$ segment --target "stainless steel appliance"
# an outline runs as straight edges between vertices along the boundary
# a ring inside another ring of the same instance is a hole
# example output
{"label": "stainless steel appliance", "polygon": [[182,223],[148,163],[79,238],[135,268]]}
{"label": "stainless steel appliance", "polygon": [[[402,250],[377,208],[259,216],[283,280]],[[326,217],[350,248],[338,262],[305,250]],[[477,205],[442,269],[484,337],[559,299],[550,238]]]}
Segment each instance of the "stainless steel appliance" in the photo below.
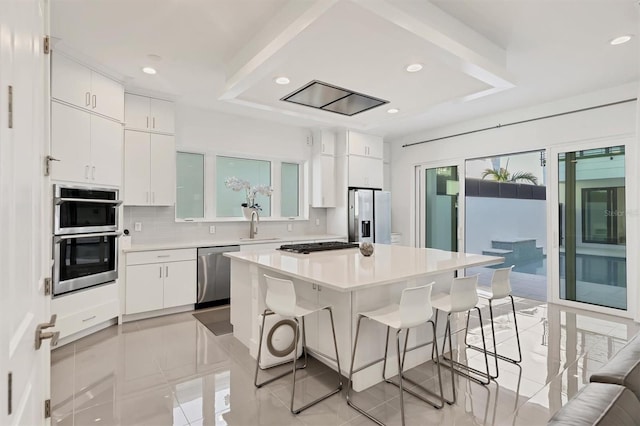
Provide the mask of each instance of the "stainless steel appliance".
{"label": "stainless steel appliance", "polygon": [[349,242],[363,242],[391,244],[391,199],[390,192],[377,190],[353,188],[349,190],[348,201],[349,203],[348,220]]}
{"label": "stainless steel appliance", "polygon": [[53,202],[54,212],[53,261],[53,295],[58,296],[89,287],[114,281],[117,277],[118,237],[118,214],[117,207],[123,202],[118,199],[119,191],[114,189],[59,185],[55,185]]}
{"label": "stainless steel appliance", "polygon": [[332,250],[346,249],[351,248],[358,248],[360,244],[354,243],[350,243],[339,241],[327,241],[329,242],[306,243],[294,244],[282,245],[278,250],[297,253],[308,254],[312,252]]}
{"label": "stainless steel appliance", "polygon": [[118,230],[118,220],[117,207],[123,202],[118,199],[119,191],[114,189],[80,187],[76,186],[54,185],[54,235],[61,235],[100,232],[112,232]]}
{"label": "stainless steel appliance", "polygon": [[199,248],[197,252],[197,296],[196,309],[222,304],[229,303],[230,299],[230,259],[222,255],[226,252],[234,252],[240,250],[240,246],[220,246],[214,247]]}

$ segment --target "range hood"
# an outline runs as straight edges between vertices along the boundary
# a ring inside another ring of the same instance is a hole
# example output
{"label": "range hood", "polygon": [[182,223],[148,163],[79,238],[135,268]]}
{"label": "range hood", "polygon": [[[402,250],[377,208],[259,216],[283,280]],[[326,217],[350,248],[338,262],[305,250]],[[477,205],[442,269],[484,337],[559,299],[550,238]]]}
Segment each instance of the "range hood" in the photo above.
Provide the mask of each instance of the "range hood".
{"label": "range hood", "polygon": [[388,103],[388,101],[363,94],[316,80],[315,79],[301,88],[286,96],[280,99],[283,101],[289,102],[343,115],[352,116],[379,106]]}

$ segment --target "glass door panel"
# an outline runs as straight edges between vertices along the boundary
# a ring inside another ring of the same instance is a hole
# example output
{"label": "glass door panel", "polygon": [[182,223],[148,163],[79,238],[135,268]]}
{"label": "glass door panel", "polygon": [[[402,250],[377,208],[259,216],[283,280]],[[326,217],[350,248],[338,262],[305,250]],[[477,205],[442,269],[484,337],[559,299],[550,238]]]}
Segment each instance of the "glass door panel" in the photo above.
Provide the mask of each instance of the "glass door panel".
{"label": "glass door panel", "polygon": [[459,189],[458,170],[457,166],[449,166],[424,169],[424,210],[425,214],[424,221],[425,225],[423,238],[425,248],[433,248],[450,251],[458,251],[457,229],[458,225],[458,197]]}
{"label": "glass door panel", "polygon": [[624,146],[611,147],[559,153],[558,158],[559,179],[558,184],[559,218],[559,255],[560,299],[625,310],[627,310],[626,245],[625,151]]}

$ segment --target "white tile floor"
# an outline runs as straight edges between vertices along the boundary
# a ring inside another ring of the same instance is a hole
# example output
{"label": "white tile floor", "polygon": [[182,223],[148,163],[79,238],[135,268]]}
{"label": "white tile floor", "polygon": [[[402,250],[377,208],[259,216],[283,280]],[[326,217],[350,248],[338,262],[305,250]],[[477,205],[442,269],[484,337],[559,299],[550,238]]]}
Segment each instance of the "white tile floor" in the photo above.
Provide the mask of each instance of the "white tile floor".
{"label": "white tile floor", "polygon": [[[188,313],[184,313],[114,326],[55,350],[52,354],[52,387],[53,425],[308,425],[370,425],[374,424],[346,405],[344,394],[336,395],[296,416],[289,413],[290,377],[284,378],[261,389],[253,387],[254,362],[246,348],[230,335],[216,337]],[[486,387],[457,376],[458,400],[456,404],[437,410],[405,393],[406,420],[408,425],[438,424],[443,425],[541,425],[588,381],[589,376],[639,330],[638,324],[622,319],[562,308],[526,299],[517,299],[516,306],[524,359],[519,366],[500,361],[500,376]],[[398,389],[383,383],[355,395],[356,401],[389,425],[400,424]],[[335,375],[318,361],[312,361],[306,370],[301,370],[297,399],[301,402],[320,394],[334,384]],[[512,357],[517,353],[512,318],[506,304],[496,308],[496,339],[499,350]],[[409,376],[430,387],[435,388],[433,364],[429,362],[409,372]],[[484,362],[480,352],[468,349],[459,353],[470,365],[479,366]],[[479,327],[470,329],[469,341],[478,342]],[[450,392],[450,375],[444,371],[445,392]]]}

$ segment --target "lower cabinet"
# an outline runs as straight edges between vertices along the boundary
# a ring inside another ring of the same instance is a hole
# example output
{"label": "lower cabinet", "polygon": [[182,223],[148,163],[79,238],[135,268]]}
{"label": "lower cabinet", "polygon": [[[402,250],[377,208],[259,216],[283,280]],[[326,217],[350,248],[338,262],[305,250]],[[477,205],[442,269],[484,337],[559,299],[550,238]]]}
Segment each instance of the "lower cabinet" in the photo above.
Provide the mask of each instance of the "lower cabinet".
{"label": "lower cabinet", "polygon": [[162,251],[129,253],[127,258],[125,302],[125,314],[132,314],[191,304],[196,302],[197,273],[195,255],[195,250],[166,250]]}

